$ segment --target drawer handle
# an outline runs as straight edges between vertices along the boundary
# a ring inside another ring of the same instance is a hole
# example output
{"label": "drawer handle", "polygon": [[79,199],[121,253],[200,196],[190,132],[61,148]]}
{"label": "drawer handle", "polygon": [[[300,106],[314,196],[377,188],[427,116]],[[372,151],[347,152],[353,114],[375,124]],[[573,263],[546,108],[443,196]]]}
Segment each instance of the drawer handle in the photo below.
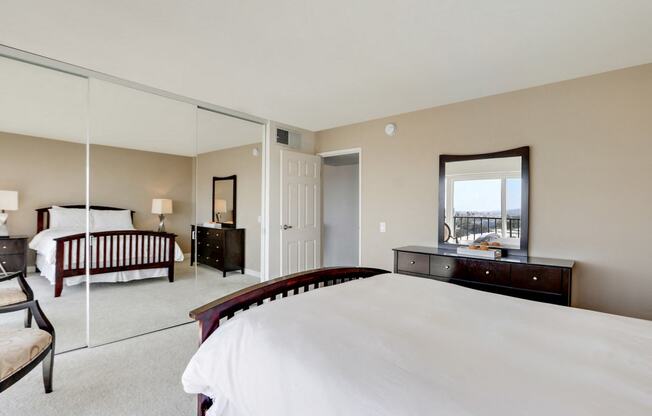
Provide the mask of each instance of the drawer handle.
{"label": "drawer handle", "polygon": [[6,264],[6,261],[2,261],[2,264]]}
{"label": "drawer handle", "polygon": [[486,273],[484,274],[489,275],[490,273],[490,271],[488,270],[484,272]]}
{"label": "drawer handle", "polygon": [[413,261],[410,261],[410,264],[415,264],[415,263],[414,259]]}
{"label": "drawer handle", "polygon": [[7,246],[4,246],[1,248],[6,249],[7,249]]}
{"label": "drawer handle", "polygon": [[449,268],[450,270],[450,265],[446,265],[444,268],[448,270]]}
{"label": "drawer handle", "polygon": [[538,277],[537,276],[533,276],[532,279],[532,280],[537,281],[538,279]]}

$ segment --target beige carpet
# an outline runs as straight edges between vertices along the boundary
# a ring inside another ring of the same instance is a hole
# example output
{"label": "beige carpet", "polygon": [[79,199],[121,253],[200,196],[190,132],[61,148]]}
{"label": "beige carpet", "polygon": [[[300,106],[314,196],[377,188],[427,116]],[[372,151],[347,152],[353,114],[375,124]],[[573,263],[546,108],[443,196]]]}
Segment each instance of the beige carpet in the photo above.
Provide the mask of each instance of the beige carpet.
{"label": "beige carpet", "polygon": [[44,393],[40,366],[0,395],[0,416],[137,416],[144,415],[168,416],[195,415],[195,397],[184,393],[181,384],[181,375],[190,358],[197,348],[197,325],[193,323],[107,345],[60,354],[55,357],[54,372],[54,391],[48,395]]}
{"label": "beige carpet", "polygon": [[[230,272],[225,279],[218,270],[203,266],[198,267],[195,277],[195,267],[190,267],[188,261],[176,265],[175,274],[175,281],[170,284],[166,278],[148,279],[123,283],[92,284],[90,291],[90,336],[91,347],[191,321],[188,314],[192,309],[233,292],[259,282],[257,277]],[[53,298],[53,288],[45,278],[32,273],[27,279],[44,311],[56,330],[57,340],[56,351],[61,352],[86,346],[85,285],[65,286],[61,297]],[[21,327],[23,323],[23,313],[0,314],[0,326]],[[0,287],[18,284],[13,281],[0,283]]]}

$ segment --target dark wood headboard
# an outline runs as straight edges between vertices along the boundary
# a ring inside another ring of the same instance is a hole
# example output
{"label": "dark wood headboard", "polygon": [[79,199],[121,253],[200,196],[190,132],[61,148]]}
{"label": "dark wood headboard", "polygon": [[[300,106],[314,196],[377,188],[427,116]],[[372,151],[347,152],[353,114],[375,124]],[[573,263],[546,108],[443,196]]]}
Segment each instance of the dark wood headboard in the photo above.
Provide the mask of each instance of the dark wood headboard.
{"label": "dark wood headboard", "polygon": [[[37,216],[37,233],[49,228],[49,210],[53,207],[36,208]],[[102,206],[91,205],[90,208],[92,210],[111,210],[118,211],[125,210],[127,209],[114,207]],[[59,207],[64,208],[85,209],[87,205],[58,205]],[[132,221],[133,222],[134,211],[130,209]]]}

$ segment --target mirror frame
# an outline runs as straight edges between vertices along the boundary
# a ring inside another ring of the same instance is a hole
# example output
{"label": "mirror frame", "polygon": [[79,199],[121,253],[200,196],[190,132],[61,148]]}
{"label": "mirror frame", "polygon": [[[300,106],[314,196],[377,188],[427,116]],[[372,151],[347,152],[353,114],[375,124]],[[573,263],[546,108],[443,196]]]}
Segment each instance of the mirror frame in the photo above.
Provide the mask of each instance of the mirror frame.
{"label": "mirror frame", "polygon": [[530,180],[529,165],[529,146],[526,146],[508,150],[490,153],[467,155],[453,155],[441,154],[439,157],[439,170],[438,223],[437,241],[440,248],[449,249],[455,249],[461,245],[444,241],[445,213],[445,185],[446,181],[445,168],[447,162],[454,162],[497,158],[516,157],[521,157],[521,231],[520,246],[518,249],[512,248],[506,248],[508,255],[524,256],[528,256],[529,224],[529,184]]}
{"label": "mirror frame", "polygon": [[233,214],[232,216],[233,220],[233,224],[222,224],[222,228],[237,228],[237,221],[236,217],[237,211],[237,175],[230,175],[232,176],[220,177],[214,176],[212,184],[212,206],[211,210],[212,214],[211,221],[215,221],[215,188],[216,182],[221,181],[233,180]]}

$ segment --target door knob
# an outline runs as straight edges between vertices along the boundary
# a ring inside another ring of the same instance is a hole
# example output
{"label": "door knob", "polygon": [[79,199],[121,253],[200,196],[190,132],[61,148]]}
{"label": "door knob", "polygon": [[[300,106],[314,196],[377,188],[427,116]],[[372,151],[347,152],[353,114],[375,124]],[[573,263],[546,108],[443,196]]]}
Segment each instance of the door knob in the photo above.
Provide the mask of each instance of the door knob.
{"label": "door knob", "polygon": [[283,225],[282,229],[285,230],[293,228],[291,225]]}

